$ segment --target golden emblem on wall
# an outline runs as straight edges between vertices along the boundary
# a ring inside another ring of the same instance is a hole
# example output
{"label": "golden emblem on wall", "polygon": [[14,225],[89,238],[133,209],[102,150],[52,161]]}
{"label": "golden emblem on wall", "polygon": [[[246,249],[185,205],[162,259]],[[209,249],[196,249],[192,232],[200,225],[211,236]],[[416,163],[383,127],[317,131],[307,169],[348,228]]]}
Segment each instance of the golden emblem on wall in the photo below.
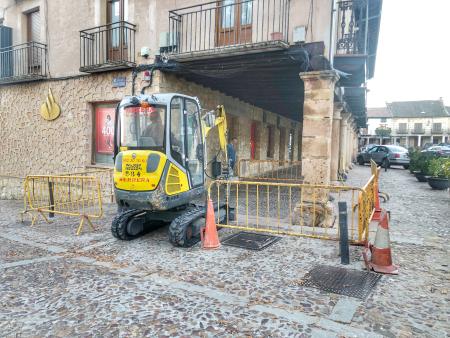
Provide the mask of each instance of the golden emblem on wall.
{"label": "golden emblem on wall", "polygon": [[41,105],[40,112],[41,116],[46,120],[50,121],[54,120],[59,117],[60,113],[60,108],[58,104],[56,102],[52,93],[51,89],[49,88],[48,96],[47,97],[45,102]]}

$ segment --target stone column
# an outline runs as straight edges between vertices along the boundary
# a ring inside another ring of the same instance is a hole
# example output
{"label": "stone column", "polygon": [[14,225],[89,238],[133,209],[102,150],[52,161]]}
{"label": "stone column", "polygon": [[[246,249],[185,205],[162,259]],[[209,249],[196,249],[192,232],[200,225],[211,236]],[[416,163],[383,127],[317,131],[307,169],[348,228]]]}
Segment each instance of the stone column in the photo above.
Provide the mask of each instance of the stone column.
{"label": "stone column", "polygon": [[340,148],[340,131],[341,117],[341,113],[343,106],[341,103],[335,103],[334,106],[332,127],[331,154],[330,181],[337,181],[338,177],[339,164]]}
{"label": "stone column", "polygon": [[420,149],[421,145],[421,135],[418,135],[418,146]]}
{"label": "stone column", "polygon": [[311,72],[300,73],[300,76],[304,83],[304,96],[302,144],[302,172],[305,182],[321,184],[330,184],[331,152],[332,130],[333,115],[334,93],[335,84],[339,77],[335,71],[315,71]]}
{"label": "stone column", "polygon": [[348,167],[347,166],[347,142],[348,124],[348,120],[350,116],[350,114],[346,112],[342,112],[341,114],[340,135],[340,150],[339,154],[340,158],[339,163],[339,169],[344,172],[347,172]]}
{"label": "stone column", "polygon": [[352,169],[352,162],[353,142],[353,132],[354,134],[353,127],[353,120],[351,117],[349,124],[348,123],[347,139],[348,137],[347,146],[347,167],[348,169]]}

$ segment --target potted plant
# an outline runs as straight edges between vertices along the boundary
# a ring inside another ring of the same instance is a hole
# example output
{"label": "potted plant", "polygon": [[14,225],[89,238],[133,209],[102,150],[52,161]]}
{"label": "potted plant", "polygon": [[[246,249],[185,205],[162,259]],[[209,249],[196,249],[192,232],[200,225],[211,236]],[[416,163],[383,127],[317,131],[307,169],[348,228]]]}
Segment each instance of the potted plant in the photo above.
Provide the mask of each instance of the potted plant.
{"label": "potted plant", "polygon": [[414,168],[415,168],[414,174],[416,178],[419,182],[427,182],[427,177],[431,175],[430,174],[429,167],[431,159],[430,155],[425,153],[419,153],[416,160],[414,164]]}
{"label": "potted plant", "polygon": [[435,158],[430,161],[429,170],[432,176],[428,178],[428,183],[432,189],[440,190],[444,190],[450,188],[450,158]]}
{"label": "potted plant", "polygon": [[418,163],[417,163],[421,154],[420,151],[414,148],[410,148],[409,150],[409,154],[410,162],[409,170],[411,174],[414,174],[419,171]]}

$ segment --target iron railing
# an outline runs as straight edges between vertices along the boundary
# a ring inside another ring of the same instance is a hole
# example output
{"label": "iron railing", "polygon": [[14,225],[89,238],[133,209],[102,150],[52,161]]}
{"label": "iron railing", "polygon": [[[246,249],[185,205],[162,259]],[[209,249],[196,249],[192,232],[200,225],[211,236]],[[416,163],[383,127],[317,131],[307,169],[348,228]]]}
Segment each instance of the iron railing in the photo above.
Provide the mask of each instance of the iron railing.
{"label": "iron railing", "polygon": [[0,83],[23,82],[27,81],[38,80],[47,77],[47,45],[37,42],[29,42],[18,45],[6,47],[0,49]]}
{"label": "iron railing", "polygon": [[368,16],[368,0],[352,0],[348,1],[339,1],[337,4],[337,22],[336,55],[363,55],[367,54],[367,42],[368,22],[366,19]]}
{"label": "iron railing", "polygon": [[444,129],[442,128],[433,127],[431,131],[434,134],[442,134],[444,133]]}
{"label": "iron railing", "polygon": [[412,134],[424,134],[425,132],[426,131],[422,128],[413,128],[411,131]]}
{"label": "iron railing", "polygon": [[135,25],[125,21],[112,23],[80,31],[80,71],[85,72],[95,72],[113,69],[127,68],[135,66]]}
{"label": "iron railing", "polygon": [[169,31],[166,50],[173,54],[181,54],[208,51],[215,51],[220,52],[238,47],[288,44],[289,16],[290,0],[239,0],[233,1],[221,0],[169,11]]}
{"label": "iron railing", "polygon": [[406,129],[397,129],[396,132],[396,134],[407,134],[410,132]]}

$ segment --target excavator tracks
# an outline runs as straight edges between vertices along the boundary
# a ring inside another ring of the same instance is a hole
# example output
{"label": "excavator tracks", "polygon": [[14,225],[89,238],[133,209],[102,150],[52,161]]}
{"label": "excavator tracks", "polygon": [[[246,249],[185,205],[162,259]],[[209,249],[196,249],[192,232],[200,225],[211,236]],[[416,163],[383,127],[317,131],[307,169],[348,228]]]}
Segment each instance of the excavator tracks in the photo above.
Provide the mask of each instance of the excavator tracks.
{"label": "excavator tracks", "polygon": [[115,217],[112,222],[111,229],[112,235],[116,238],[123,240],[131,240],[141,236],[142,233],[135,234],[133,235],[128,233],[128,224],[132,219],[140,214],[145,214],[145,211],[133,209],[123,212]]}
{"label": "excavator tracks", "polygon": [[198,206],[194,208],[179,216],[172,221],[169,227],[169,240],[174,246],[179,247],[189,247],[196,243],[200,240],[200,228],[195,227],[193,223],[201,218],[205,217],[205,213],[206,211],[205,207],[198,207]]}

